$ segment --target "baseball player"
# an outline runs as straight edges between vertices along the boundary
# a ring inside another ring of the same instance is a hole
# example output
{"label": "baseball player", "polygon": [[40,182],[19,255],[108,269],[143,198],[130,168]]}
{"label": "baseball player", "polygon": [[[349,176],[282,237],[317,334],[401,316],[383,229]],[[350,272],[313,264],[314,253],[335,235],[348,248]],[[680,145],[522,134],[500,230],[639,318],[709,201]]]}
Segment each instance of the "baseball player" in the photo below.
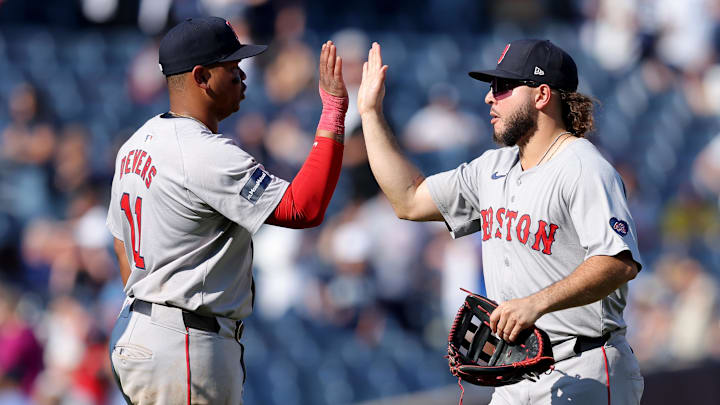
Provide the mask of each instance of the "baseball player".
{"label": "baseball player", "polygon": [[130,137],[118,151],[106,224],[115,238],[115,245],[127,297],[112,333],[109,350],[114,374],[128,404],[241,404],[245,373],[241,340],[244,319],[252,313],[254,298],[252,237],[264,222],[294,229],[320,225],[338,179],[343,152],[344,117],[349,103],[342,75],[342,63],[332,42],[324,43],[320,56],[319,87],[323,108],[314,143],[305,163],[291,183],[274,176],[230,138],[218,133],[218,122],[237,111],[244,97],[246,77],[238,61],[262,53],[267,46],[240,44],[230,24],[220,17],[190,18],[171,29],[160,43],[159,62],[168,84],[171,110],[150,119]]}
{"label": "baseball player", "polygon": [[491,316],[491,328],[506,341],[514,341],[521,330],[535,324],[549,333],[556,362],[554,371],[533,382],[529,380],[495,389],[491,404],[639,404],[644,384],[637,362],[625,338],[626,325],[622,315],[626,302],[627,284],[643,266],[637,247],[635,228],[627,206],[622,179],[584,135],[593,127],[591,100],[576,91],[578,83],[577,69],[572,57],[549,41],[519,40],[505,46],[495,69],[469,73],[472,78],[491,83],[484,100],[489,106],[495,141],[502,146],[450,171],[425,178],[401,153],[381,112],[387,66],[383,65],[379,44],[373,44],[364,68],[358,101],[372,172],[400,218],[419,221],[444,221],[454,238],[481,231],[484,246],[482,258],[488,296],[501,303]]}

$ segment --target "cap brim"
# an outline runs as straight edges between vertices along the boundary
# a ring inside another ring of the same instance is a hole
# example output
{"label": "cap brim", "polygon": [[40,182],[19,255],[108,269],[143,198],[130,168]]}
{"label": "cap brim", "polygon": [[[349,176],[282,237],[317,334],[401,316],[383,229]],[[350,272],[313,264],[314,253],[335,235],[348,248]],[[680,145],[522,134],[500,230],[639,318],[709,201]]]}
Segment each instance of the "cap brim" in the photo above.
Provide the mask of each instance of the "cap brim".
{"label": "cap brim", "polygon": [[256,45],[246,44],[248,45],[243,45],[236,51],[224,58],[219,61],[221,62],[234,61],[252,57],[264,52],[268,48],[267,45]]}
{"label": "cap brim", "polygon": [[501,70],[495,69],[496,70],[491,70],[475,71],[469,72],[469,76],[477,80],[485,82],[491,82],[493,78],[497,78],[510,79],[520,80],[525,79],[519,75],[509,72]]}

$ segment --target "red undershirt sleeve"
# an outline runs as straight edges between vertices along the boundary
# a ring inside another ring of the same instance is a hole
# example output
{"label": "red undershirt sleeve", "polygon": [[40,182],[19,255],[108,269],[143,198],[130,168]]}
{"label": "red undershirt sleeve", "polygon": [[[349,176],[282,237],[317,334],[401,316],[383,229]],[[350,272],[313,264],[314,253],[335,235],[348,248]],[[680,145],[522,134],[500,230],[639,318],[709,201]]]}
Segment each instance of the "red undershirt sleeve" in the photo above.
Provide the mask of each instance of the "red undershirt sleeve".
{"label": "red undershirt sleeve", "polygon": [[318,226],[323,219],[340,175],[344,145],[332,139],[318,136],[304,164],[287,189],[277,207],[265,222],[268,224],[297,229]]}

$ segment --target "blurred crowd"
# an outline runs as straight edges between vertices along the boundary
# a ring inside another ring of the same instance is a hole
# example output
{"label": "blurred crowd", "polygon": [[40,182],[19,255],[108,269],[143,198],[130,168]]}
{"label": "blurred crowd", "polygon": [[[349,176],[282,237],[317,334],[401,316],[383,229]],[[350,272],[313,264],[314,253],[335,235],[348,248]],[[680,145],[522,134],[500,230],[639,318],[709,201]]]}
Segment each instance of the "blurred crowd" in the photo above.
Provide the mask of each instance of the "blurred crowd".
{"label": "blurred crowd", "polygon": [[[487,86],[469,79],[466,71],[493,64],[506,41],[524,36],[546,36],[570,51],[580,66],[581,89],[599,99],[598,132],[591,138],[623,176],[646,266],[632,283],[627,311],[628,336],[645,371],[691,366],[720,355],[720,141],[718,119],[720,112],[720,7],[711,0],[599,0],[471,2],[399,1],[370,6],[358,1],[268,2],[261,0],[112,1],[82,0],[75,13],[52,14],[53,7],[33,7],[34,2],[4,0],[0,7],[0,25],[0,372],[0,404],[121,404],[108,363],[107,339],[124,296],[105,221],[115,154],[122,142],[147,119],[168,109],[164,78],[157,68],[157,45],[163,29],[185,17],[202,13],[228,17],[242,42],[271,44],[268,53],[240,63],[248,78],[248,92],[239,112],[222,123],[220,128],[279,177],[291,180],[307,155],[321,109],[315,73],[320,44],[329,37],[338,45],[350,98],[343,172],[323,225],[305,232],[266,226],[255,236],[256,311],[248,323],[260,341],[266,326],[291,319],[358,342],[356,347],[411,346],[442,361],[448,326],[463,297],[459,286],[483,293],[480,239],[470,236],[453,241],[443,224],[399,221],[369,171],[359,118],[354,105],[362,69],[371,41],[380,40],[390,68],[385,110],[401,145],[426,174],[451,169],[493,147],[484,96]],[[326,403],[346,403],[394,391],[370,377],[368,393],[328,391]],[[453,380],[427,375],[405,384],[406,390],[430,388]],[[269,383],[256,380],[247,389],[257,392]]]}

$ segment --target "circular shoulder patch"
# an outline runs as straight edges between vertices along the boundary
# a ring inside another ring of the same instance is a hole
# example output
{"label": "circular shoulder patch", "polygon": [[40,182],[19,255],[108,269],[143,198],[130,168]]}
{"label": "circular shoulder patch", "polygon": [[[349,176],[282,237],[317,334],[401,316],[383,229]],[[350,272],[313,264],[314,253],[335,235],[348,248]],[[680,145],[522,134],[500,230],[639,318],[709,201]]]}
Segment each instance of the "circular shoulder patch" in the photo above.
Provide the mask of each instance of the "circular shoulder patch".
{"label": "circular shoulder patch", "polygon": [[629,227],[628,228],[628,223],[622,220],[620,220],[614,217],[612,217],[609,222],[610,225],[613,230],[621,236],[623,237],[627,235]]}

